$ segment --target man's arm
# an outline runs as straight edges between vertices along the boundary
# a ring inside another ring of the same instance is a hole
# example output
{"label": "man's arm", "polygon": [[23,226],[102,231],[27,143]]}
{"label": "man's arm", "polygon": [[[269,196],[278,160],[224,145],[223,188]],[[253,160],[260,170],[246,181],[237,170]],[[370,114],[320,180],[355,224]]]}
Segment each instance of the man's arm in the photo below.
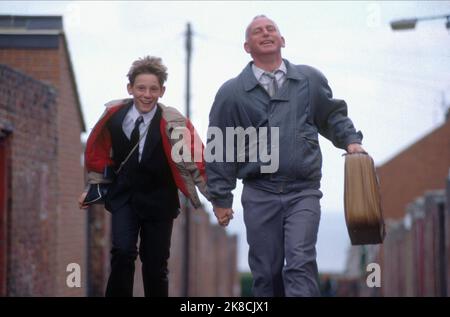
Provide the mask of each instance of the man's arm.
{"label": "man's arm", "polygon": [[[233,119],[233,111],[234,107],[232,98],[233,96],[229,88],[226,83],[217,94],[210,112],[209,119],[208,137],[205,154],[207,181],[207,188],[214,210],[216,216],[220,224],[226,226],[232,217],[233,213],[232,209],[233,197],[232,191],[236,186],[236,164],[234,159],[233,162],[226,162],[226,153],[227,149],[226,144],[226,128],[235,126]],[[233,146],[235,142],[230,142]],[[235,155],[236,155],[234,147],[233,150]]]}
{"label": "man's arm", "polygon": [[326,78],[318,70],[313,70],[311,77],[313,113],[314,122],[318,128],[319,133],[331,141],[336,147],[347,150],[348,153],[365,152],[360,145],[362,141],[363,136],[361,132],[355,130],[353,123],[347,114],[347,105],[344,100],[334,99],[331,88],[329,86]]}

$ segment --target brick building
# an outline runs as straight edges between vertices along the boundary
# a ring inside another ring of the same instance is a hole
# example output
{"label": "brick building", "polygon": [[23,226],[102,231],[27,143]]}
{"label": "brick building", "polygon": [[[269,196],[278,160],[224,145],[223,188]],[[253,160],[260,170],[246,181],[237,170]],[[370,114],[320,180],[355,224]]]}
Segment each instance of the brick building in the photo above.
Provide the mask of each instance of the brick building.
{"label": "brick building", "polygon": [[81,132],[85,131],[85,127],[65,36],[62,27],[62,17],[42,17],[0,16],[0,64],[9,66],[2,66],[1,101],[0,105],[2,130],[8,130],[8,135],[2,139],[7,154],[3,153],[3,158],[10,167],[5,169],[9,173],[3,181],[2,191],[2,219],[3,253],[2,270],[7,272],[6,286],[3,291],[4,295],[35,295],[84,296],[85,284],[80,288],[70,288],[66,287],[67,267],[68,263],[77,263],[84,267],[86,260],[86,215],[77,208],[76,197],[84,183],[80,157],[83,151],[80,139]]}
{"label": "brick building", "polygon": [[[83,146],[80,141],[80,134],[85,131],[85,127],[76,84],[61,17],[57,16],[0,16],[0,296],[103,296],[109,272],[110,228],[110,215],[99,205],[90,208],[87,213],[78,209],[77,198],[84,186],[84,173],[82,163]],[[237,238],[227,234],[224,228],[211,224],[205,209],[193,210],[190,225],[189,296],[238,296],[240,292],[237,267]],[[182,296],[184,284],[184,218],[181,214],[174,223],[170,263],[170,296]],[[81,288],[70,288],[66,286],[67,266],[72,262],[81,266]],[[140,267],[138,259],[135,280],[135,296],[143,295]]]}
{"label": "brick building", "polygon": [[381,188],[382,205],[385,219],[400,219],[406,214],[406,206],[416,198],[423,195],[425,191],[430,190],[444,189],[446,185],[445,181],[449,172],[450,162],[450,121],[448,118],[445,123],[413,144],[409,147],[381,166],[376,169],[381,183]]}

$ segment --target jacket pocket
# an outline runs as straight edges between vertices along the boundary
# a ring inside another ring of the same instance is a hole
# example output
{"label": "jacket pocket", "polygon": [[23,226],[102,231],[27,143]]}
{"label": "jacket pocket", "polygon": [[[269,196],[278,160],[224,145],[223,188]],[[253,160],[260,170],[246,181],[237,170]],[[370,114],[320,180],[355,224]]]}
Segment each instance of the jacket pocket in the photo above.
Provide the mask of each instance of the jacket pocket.
{"label": "jacket pocket", "polygon": [[307,132],[303,131],[299,133],[297,140],[295,169],[296,173],[296,179],[311,180],[320,180],[321,176],[322,158],[321,152],[318,139],[318,134],[315,132]]}

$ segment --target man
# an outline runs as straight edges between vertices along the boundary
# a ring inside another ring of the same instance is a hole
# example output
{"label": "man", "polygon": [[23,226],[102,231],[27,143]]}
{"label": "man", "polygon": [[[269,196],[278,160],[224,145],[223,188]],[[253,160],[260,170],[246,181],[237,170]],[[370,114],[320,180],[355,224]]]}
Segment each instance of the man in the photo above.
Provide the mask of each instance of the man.
{"label": "man", "polygon": [[[179,140],[171,135],[180,127],[194,138],[198,137],[191,123],[174,108],[166,107],[157,101],[165,92],[164,82],[167,78],[167,69],[159,58],[147,56],[134,62],[128,73],[129,83],[127,87],[128,93],[134,98],[110,102],[105,112],[91,133],[87,142],[85,156],[85,163],[90,184],[103,182],[102,173],[106,166],[111,165],[116,171],[120,169],[110,187],[105,199],[105,208],[112,213],[112,244],[111,273],[107,285],[106,296],[132,296],[138,235],[140,234],[139,256],[142,262],[142,273],[145,296],[158,297],[168,297],[168,262],[173,221],[179,212],[178,188],[191,200],[194,207],[199,207],[200,202],[195,189],[195,185],[205,195],[205,183],[204,160],[196,162],[190,158],[187,162],[174,161],[171,154],[172,147]],[[84,203],[86,192],[79,199],[80,208],[87,208]]]}
{"label": "man", "polygon": [[[254,17],[247,28],[244,49],[253,59],[237,77],[228,81],[219,89],[210,113],[210,128],[223,130],[225,151],[229,151],[230,144],[234,145],[234,161],[224,154],[224,160],[206,160],[207,186],[218,222],[226,227],[233,216],[232,204],[233,198],[231,191],[235,188],[237,178],[243,179],[242,203],[249,247],[249,263],[253,276],[253,292],[255,296],[319,296],[319,290],[315,247],[320,217],[320,204],[321,154],[318,141],[318,133],[331,140],[336,147],[344,149],[349,153],[365,152],[360,144],[362,140],[362,132],[356,132],[351,120],[347,116],[347,107],[344,101],[332,98],[332,93],[324,76],[314,68],[304,65],[295,65],[281,57],[281,48],[285,47],[285,41],[275,23],[264,15]],[[253,128],[269,130],[270,139],[257,137],[257,144],[246,143],[244,148],[250,151],[255,148],[265,147],[278,154],[277,170],[269,173],[263,171],[263,159],[236,162],[238,157],[251,157],[245,153],[237,153],[234,142],[236,135],[226,134],[227,127],[247,129]],[[211,145],[213,140],[208,138],[207,153],[212,153]]]}

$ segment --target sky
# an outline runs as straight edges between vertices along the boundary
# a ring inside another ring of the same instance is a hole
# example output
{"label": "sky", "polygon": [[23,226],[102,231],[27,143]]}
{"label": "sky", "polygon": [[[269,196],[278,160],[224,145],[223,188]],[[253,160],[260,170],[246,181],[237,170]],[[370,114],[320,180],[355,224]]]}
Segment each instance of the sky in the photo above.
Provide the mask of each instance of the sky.
{"label": "sky", "polygon": [[[190,21],[194,34],[191,72],[191,119],[203,140],[206,140],[209,110],[219,87],[227,80],[238,75],[251,58],[243,49],[244,30],[255,15],[264,14],[275,21],[286,41],[283,57],[296,64],[307,64],[320,70],[327,78],[336,98],[345,100],[348,105],[349,115],[358,130],[364,133],[363,147],[372,155],[376,165],[381,165],[443,123],[446,105],[450,104],[450,31],[445,29],[445,20],[421,21],[413,31],[393,32],[388,23],[395,19],[450,14],[450,1],[389,1],[385,2],[345,1],[314,2],[292,1],[111,1],[60,1],[0,1],[0,14],[47,15],[62,15],[85,122],[89,133],[109,100],[126,97],[127,72],[133,60],[146,55],[160,56],[168,68],[169,75],[164,96],[160,101],[185,112],[186,77],[185,26]],[[328,140],[320,138],[323,156],[322,204],[322,217],[317,246],[319,271],[340,271],[344,270],[346,251],[350,243],[346,229],[343,210],[344,152],[333,147]],[[239,270],[248,270],[245,231],[240,203],[241,183],[236,188],[234,204],[235,217],[227,229],[230,233],[239,235]],[[211,206],[204,200],[207,209],[211,214]]]}

